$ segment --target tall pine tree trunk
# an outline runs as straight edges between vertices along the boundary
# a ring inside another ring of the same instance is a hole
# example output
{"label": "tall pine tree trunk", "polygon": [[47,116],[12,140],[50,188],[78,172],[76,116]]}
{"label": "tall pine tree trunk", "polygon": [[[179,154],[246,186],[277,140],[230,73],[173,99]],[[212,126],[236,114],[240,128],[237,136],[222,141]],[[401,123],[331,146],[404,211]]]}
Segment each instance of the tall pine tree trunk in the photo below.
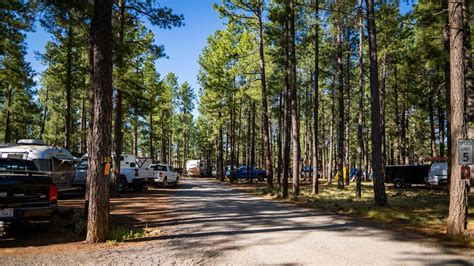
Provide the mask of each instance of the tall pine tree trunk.
{"label": "tall pine tree trunk", "polygon": [[436,138],[435,129],[434,118],[433,101],[433,97],[431,92],[428,98],[429,119],[430,121],[430,135],[431,157],[436,157]]}
{"label": "tall pine tree trunk", "polygon": [[437,104],[438,124],[438,128],[439,154],[440,158],[445,156],[445,110],[443,109],[442,102],[443,97],[441,91],[441,87],[438,87],[437,92]]}
{"label": "tall pine tree trunk", "polygon": [[[121,170],[120,163],[120,159],[122,154],[123,146],[123,137],[122,126],[123,122],[122,101],[122,90],[121,86],[124,84],[121,81],[122,74],[118,75],[117,87],[115,93],[114,125],[114,137],[113,141],[114,155],[115,153],[114,160],[113,176],[111,184],[111,196],[115,197],[119,194],[118,189],[119,191],[120,174]],[[119,48],[116,55],[117,68],[119,72],[123,72],[123,60],[124,38],[125,16],[125,0],[119,0],[119,27],[117,39],[118,39],[118,46]]]}
{"label": "tall pine tree trunk", "polygon": [[112,92],[112,0],[104,0],[100,1],[96,0],[94,4],[94,11],[91,26],[91,43],[93,51],[93,74],[92,78],[93,94],[94,102],[90,104],[94,107],[89,155],[89,164],[88,175],[89,187],[88,196],[89,204],[86,242],[91,243],[106,242],[109,231],[109,174],[105,171],[107,166],[111,161],[111,146]]}
{"label": "tall pine tree trunk", "polygon": [[450,193],[448,223],[447,229],[448,235],[455,236],[461,236],[466,229],[467,225],[467,220],[468,188],[467,181],[462,178],[461,167],[457,156],[458,146],[458,140],[466,138],[466,126],[464,121],[465,91],[465,75],[464,48],[464,33],[463,6],[464,0],[459,0],[455,2],[452,1],[448,3],[450,34],[450,75],[451,79],[450,86],[450,109],[451,151],[450,155],[452,164],[450,171],[451,180],[450,181]]}
{"label": "tall pine tree trunk", "polygon": [[374,197],[376,205],[382,207],[388,206],[387,198],[385,191],[382,160],[382,152],[381,125],[379,87],[378,76],[377,53],[376,30],[375,20],[374,0],[366,0],[367,9],[369,42],[370,74],[371,102],[371,118],[372,122],[371,126],[372,148],[372,165],[374,189]]}
{"label": "tall pine tree trunk", "polygon": [[345,123],[344,100],[344,89],[343,74],[342,51],[342,42],[341,44],[342,32],[340,22],[338,22],[337,29],[337,60],[338,68],[337,72],[338,78],[338,122],[337,137],[338,135],[337,144],[337,173],[338,179],[337,181],[339,190],[344,188],[344,159],[345,155],[344,152],[345,148],[344,131]]}
{"label": "tall pine tree trunk", "polygon": [[265,161],[265,166],[267,173],[267,184],[269,188],[273,188],[273,168],[271,156],[271,152],[270,133],[268,111],[267,95],[265,62],[264,43],[264,31],[263,27],[262,14],[263,4],[261,0],[258,0],[258,12],[259,40],[259,49],[260,63],[261,79],[262,101],[262,123],[263,131],[262,129],[263,137],[263,153]]}
{"label": "tall pine tree trunk", "polygon": [[71,16],[70,12],[68,12],[67,40],[66,47],[66,79],[65,83],[66,95],[66,101],[65,124],[65,140],[64,144],[65,148],[69,150],[71,147],[72,123],[72,110],[71,106],[72,98],[72,57],[73,39],[72,41],[73,36]]}
{"label": "tall pine tree trunk", "polygon": [[5,126],[4,139],[4,143],[10,143],[11,141],[11,109],[10,111],[12,103],[11,105],[13,94],[12,96],[13,93],[11,89],[11,85],[10,84],[6,87],[8,87],[7,92],[7,98],[6,111]]}
{"label": "tall pine tree trunk", "polygon": [[[288,195],[288,184],[290,165],[290,146],[291,118],[291,97],[290,78],[291,74],[289,50],[290,43],[289,24],[287,19],[285,25],[285,62],[284,97],[285,101],[284,106],[284,131],[283,160],[283,169],[282,192],[282,197],[287,199]],[[285,12],[288,17],[289,11],[289,6],[285,4]]]}
{"label": "tall pine tree trunk", "polygon": [[85,97],[82,97],[81,100],[81,111],[80,126],[81,130],[80,139],[80,153],[85,153],[87,152],[86,137],[87,132],[86,134],[87,127],[86,125],[87,121],[86,116],[86,112]]}
{"label": "tall pine tree trunk", "polygon": [[312,163],[313,167],[312,176],[312,194],[318,194],[319,187],[318,186],[318,176],[319,170],[318,164],[319,158],[318,154],[319,150],[319,126],[318,122],[319,98],[319,0],[315,0],[315,29],[314,38],[315,54],[314,69],[313,92],[314,96],[313,109],[313,131],[314,129],[313,138],[313,148],[312,155],[313,153]]}
{"label": "tall pine tree trunk", "polygon": [[292,166],[293,188],[293,195],[299,195],[299,186],[300,162],[301,152],[299,136],[300,134],[299,128],[298,97],[296,65],[295,24],[295,4],[294,0],[289,0],[289,24],[290,40],[289,44],[290,64],[291,73],[290,77],[291,95],[291,103],[292,109],[291,113],[292,121],[291,137],[292,141],[292,158],[293,162]]}
{"label": "tall pine tree trunk", "polygon": [[363,59],[363,17],[362,0],[360,0],[359,5],[359,45],[358,49],[359,65],[359,100],[358,113],[357,136],[358,140],[357,145],[357,164],[358,172],[357,170],[356,189],[356,197],[361,199],[361,184],[362,170],[363,152],[364,148],[363,133],[363,123],[364,101],[364,82]]}
{"label": "tall pine tree trunk", "polygon": [[[282,173],[283,167],[283,157],[282,140],[284,137],[284,128],[283,124],[284,116],[282,111],[278,112],[278,126],[277,147],[277,164],[276,171],[277,185],[277,189],[280,190],[281,188]],[[279,110],[284,110],[283,99],[283,93],[280,93],[279,98]]]}

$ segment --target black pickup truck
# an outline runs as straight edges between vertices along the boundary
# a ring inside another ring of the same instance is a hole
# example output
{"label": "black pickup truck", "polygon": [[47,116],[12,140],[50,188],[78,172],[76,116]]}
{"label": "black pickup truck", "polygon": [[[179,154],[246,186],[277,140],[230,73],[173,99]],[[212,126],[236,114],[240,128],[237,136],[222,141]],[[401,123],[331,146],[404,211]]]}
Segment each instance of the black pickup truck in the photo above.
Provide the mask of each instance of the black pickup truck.
{"label": "black pickup truck", "polygon": [[49,226],[53,213],[57,207],[57,201],[58,193],[56,185],[53,183],[51,177],[38,172],[34,162],[25,160],[0,158],[0,236],[5,233],[5,228],[10,224],[16,222],[27,222],[37,224],[46,228]]}

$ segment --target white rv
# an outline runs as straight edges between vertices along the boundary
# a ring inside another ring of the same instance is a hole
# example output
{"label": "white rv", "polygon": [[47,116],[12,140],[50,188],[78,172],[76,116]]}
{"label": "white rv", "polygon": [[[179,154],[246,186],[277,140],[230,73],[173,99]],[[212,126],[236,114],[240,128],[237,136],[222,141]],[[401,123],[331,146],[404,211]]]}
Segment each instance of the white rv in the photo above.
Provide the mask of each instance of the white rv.
{"label": "white rv", "polygon": [[5,144],[0,146],[0,158],[13,158],[29,160],[33,161],[37,167],[39,171],[51,176],[53,181],[57,186],[59,191],[65,191],[73,189],[72,184],[74,169],[74,159],[72,154],[66,149],[52,147],[45,144],[39,140],[21,140],[14,144]]}
{"label": "white rv", "polygon": [[190,160],[186,162],[186,174],[189,176],[203,176],[204,174],[204,164],[200,161],[202,160]]}

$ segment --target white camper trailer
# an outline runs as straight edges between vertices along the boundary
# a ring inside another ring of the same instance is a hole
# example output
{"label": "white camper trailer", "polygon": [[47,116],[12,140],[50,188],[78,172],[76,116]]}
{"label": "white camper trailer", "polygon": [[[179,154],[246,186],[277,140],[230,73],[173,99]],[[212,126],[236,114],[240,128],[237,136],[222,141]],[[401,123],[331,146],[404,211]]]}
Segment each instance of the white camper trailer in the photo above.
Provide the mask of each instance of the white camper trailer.
{"label": "white camper trailer", "polygon": [[190,160],[186,162],[186,174],[189,176],[203,176],[204,174],[204,164],[200,161],[202,160]]}
{"label": "white camper trailer", "polygon": [[4,144],[0,146],[0,158],[13,158],[29,160],[33,161],[37,167],[39,171],[51,176],[53,181],[57,186],[59,191],[65,191],[73,189],[72,185],[74,165],[74,159],[71,153],[65,149],[52,147],[45,144],[39,140],[21,140],[14,144]]}

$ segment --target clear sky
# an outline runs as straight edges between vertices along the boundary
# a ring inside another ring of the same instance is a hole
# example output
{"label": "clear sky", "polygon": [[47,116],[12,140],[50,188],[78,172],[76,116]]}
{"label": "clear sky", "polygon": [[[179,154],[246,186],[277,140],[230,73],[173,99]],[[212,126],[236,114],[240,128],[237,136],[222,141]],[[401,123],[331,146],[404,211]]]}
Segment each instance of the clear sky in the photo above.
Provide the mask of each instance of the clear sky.
{"label": "clear sky", "polygon": [[[175,13],[184,15],[184,26],[179,28],[174,28],[170,30],[162,29],[148,25],[155,34],[155,43],[164,45],[166,54],[170,58],[163,58],[158,60],[155,66],[163,78],[168,72],[174,72],[178,77],[180,83],[186,81],[195,89],[196,96],[199,88],[197,81],[197,75],[199,67],[197,60],[207,41],[207,37],[212,34],[218,29],[223,28],[223,20],[219,20],[218,13],[211,7],[216,0],[161,0],[159,4],[172,8]],[[50,39],[50,35],[43,30],[39,25],[36,25],[36,31],[28,33],[26,41],[28,46],[27,62],[29,61],[34,71],[39,74],[47,68],[36,58],[35,52],[43,53],[46,42]],[[409,5],[405,0],[401,0],[401,4],[402,14],[411,9],[411,2]],[[35,75],[35,80],[39,80],[39,75]],[[220,0],[216,1],[220,4]]]}
{"label": "clear sky", "polygon": [[[164,45],[166,54],[169,58],[161,58],[156,63],[156,67],[162,78],[169,72],[174,72],[178,77],[179,83],[186,81],[194,88],[196,95],[198,91],[197,75],[199,67],[197,60],[207,41],[207,37],[212,34],[218,29],[223,28],[222,20],[219,20],[219,16],[212,6],[215,0],[161,0],[159,4],[173,9],[174,13],[183,15],[185,25],[179,28],[165,29],[159,29],[148,24],[147,25],[155,33],[155,43]],[[26,58],[31,64],[34,71],[39,74],[47,68],[42,64],[35,55],[35,52],[43,53],[46,42],[50,39],[50,35],[46,32],[37,24],[34,32],[28,33],[26,42],[28,46],[28,53]],[[39,75],[35,75],[35,80],[39,81]]]}

